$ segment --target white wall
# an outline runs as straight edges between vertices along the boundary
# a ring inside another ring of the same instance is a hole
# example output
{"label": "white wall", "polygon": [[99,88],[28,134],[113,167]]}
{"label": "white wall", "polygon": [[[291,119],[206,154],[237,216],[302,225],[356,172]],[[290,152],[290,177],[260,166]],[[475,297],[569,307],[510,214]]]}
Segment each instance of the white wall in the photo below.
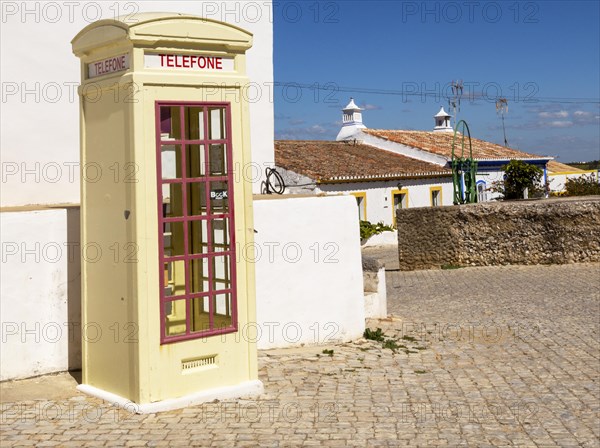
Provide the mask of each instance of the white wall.
{"label": "white wall", "polygon": [[584,173],[548,173],[548,177],[549,187],[551,191],[556,192],[561,192],[565,191],[565,185],[568,178],[573,179],[584,176],[586,178],[593,174],[597,180],[600,178],[600,176],[598,172],[594,170],[589,171],[585,171]]}
{"label": "white wall", "polygon": [[64,209],[4,213],[0,214],[2,258],[2,268],[0,272],[0,309],[2,332],[2,348],[0,352],[0,380],[26,377],[81,367],[80,280],[79,209]]}
{"label": "white wall", "polygon": [[487,202],[501,197],[501,194],[496,192],[491,191],[492,185],[496,182],[503,182],[504,172],[500,170],[489,171],[483,170],[479,170],[477,174],[476,179],[477,183],[485,182],[486,191],[487,195]]}
{"label": "white wall", "polygon": [[365,192],[367,200],[367,220],[373,223],[377,223],[381,221],[385,224],[391,225],[393,221],[393,214],[392,191],[398,189],[399,182],[403,189],[408,189],[408,208],[431,206],[430,197],[430,187],[442,187],[442,205],[452,205],[453,195],[452,178],[446,177],[443,178],[403,180],[397,181],[365,182],[330,184],[323,184],[319,185],[319,190],[328,193],[346,193]]}
{"label": "white wall", "polygon": [[257,344],[260,349],[351,340],[362,336],[365,326],[365,308],[363,292],[363,279],[358,221],[355,198],[346,196],[310,197],[281,196],[271,199],[256,200],[254,204],[255,216],[255,244],[258,249],[256,264],[257,308],[257,323],[262,332]]}
{"label": "white wall", "polygon": [[[248,76],[256,85],[257,99],[250,104],[252,159],[262,169],[254,171],[264,173],[264,163],[273,164],[274,113],[273,108],[273,42],[271,1],[266,0],[258,2],[215,1],[69,2],[2,2],[2,25],[0,29],[0,77],[2,81],[2,90],[0,134],[0,149],[2,156],[2,194],[0,200],[1,206],[14,206],[30,204],[79,203],[79,120],[77,88],[80,80],[79,60],[72,54],[70,41],[80,30],[93,21],[137,12],[156,11],[183,12],[229,22],[254,33],[254,45],[248,52]],[[254,191],[259,192],[260,179],[255,178]]]}
{"label": "white wall", "polygon": [[[257,300],[257,324],[262,334],[257,343],[260,349],[318,343],[323,344],[354,339],[361,336],[365,327],[365,307],[358,221],[354,197],[344,196],[304,198],[286,196],[255,201],[255,249]],[[5,212],[0,214],[2,261],[0,276],[2,347],[0,351],[0,381],[81,368],[81,336],[80,255],[84,252],[80,246],[79,225],[79,209],[75,207],[21,212]],[[240,260],[252,256],[248,248],[238,247]],[[83,331],[83,337],[98,338],[95,327]],[[116,337],[112,328],[101,328],[101,337]],[[109,250],[100,256],[115,256]],[[88,255],[95,258],[98,254],[92,250]],[[252,329],[241,329],[249,334]]]}
{"label": "white wall", "polygon": [[[366,318],[384,319],[388,317],[387,310],[387,296],[386,283],[385,268],[381,267],[376,273],[364,273],[365,277],[367,275],[372,276],[370,280],[377,280],[377,291],[365,291],[365,314]],[[396,240],[396,245],[398,244]]]}

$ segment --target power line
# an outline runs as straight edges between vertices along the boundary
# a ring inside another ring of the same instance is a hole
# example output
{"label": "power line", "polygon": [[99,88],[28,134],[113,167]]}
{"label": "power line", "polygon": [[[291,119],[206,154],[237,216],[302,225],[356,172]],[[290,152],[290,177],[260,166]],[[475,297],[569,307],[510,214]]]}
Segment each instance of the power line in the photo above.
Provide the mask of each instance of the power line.
{"label": "power line", "polygon": [[[306,84],[295,82],[287,82],[275,81],[274,86],[278,87],[307,89],[308,90],[319,90],[333,92],[355,93],[374,94],[432,98],[438,99],[447,97],[440,92],[426,91],[407,91],[388,89],[382,89],[359,87],[347,87],[339,86],[332,82],[322,84],[316,83],[310,84]],[[585,98],[577,97],[528,97],[513,99],[513,102],[520,102],[528,104],[541,103],[554,103],[571,104],[575,103],[588,104],[600,104],[600,98],[593,98],[589,97]],[[469,102],[484,100],[490,102],[494,102],[499,98],[488,97],[481,94],[470,94],[465,97]]]}

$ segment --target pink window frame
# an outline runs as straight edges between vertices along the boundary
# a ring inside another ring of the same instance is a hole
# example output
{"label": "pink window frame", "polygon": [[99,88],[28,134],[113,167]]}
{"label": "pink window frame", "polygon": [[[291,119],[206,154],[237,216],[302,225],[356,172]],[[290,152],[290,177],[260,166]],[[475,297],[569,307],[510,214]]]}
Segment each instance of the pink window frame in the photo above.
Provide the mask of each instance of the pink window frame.
{"label": "pink window frame", "polygon": [[[161,345],[164,344],[209,337],[238,331],[236,265],[236,251],[233,192],[234,187],[231,112],[230,102],[203,102],[155,101],[155,113],[157,168],[158,244],[159,242],[159,287]],[[216,107],[225,109],[226,139],[209,139],[208,122],[208,113],[203,113],[204,127],[204,138],[196,140],[186,140],[184,111],[185,107],[201,107],[205,108]],[[185,294],[165,297],[164,264],[168,261],[185,261]],[[186,334],[166,336],[165,311],[165,303],[186,300]],[[183,222],[185,255],[165,257],[163,230],[166,222]],[[165,144],[172,145],[181,145],[181,179],[162,179],[161,147]],[[182,208],[183,212],[181,217],[167,218],[163,216],[162,184],[178,183],[182,185]],[[188,237],[189,227],[187,223],[192,221],[207,221],[208,253],[189,255]],[[207,215],[188,215],[187,191],[186,184],[191,181],[205,183]],[[162,128],[160,110],[164,107],[179,107],[180,119],[180,139],[163,141],[161,135]],[[207,171],[203,178],[187,178],[186,149],[186,145],[204,145],[204,160]],[[190,259],[208,259],[208,291],[197,293],[190,293]],[[209,308],[209,329],[191,333],[191,300],[208,296]],[[217,291],[220,295],[230,293],[232,326],[214,329],[214,307],[213,300]],[[227,181],[228,207],[227,213],[211,214],[210,191],[210,182]],[[225,144],[227,161],[226,166],[227,171],[225,176],[210,176],[209,144]],[[228,218],[229,250],[216,252],[212,246],[212,219]],[[229,256],[230,286],[226,289],[213,289],[213,260],[219,256]]]}

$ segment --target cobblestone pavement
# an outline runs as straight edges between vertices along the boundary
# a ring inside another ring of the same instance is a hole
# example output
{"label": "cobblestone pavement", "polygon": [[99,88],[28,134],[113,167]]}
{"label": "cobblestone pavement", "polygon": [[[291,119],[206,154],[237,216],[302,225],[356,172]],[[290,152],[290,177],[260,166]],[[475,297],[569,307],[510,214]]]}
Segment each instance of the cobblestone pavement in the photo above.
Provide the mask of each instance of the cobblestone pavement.
{"label": "cobblestone pavement", "polygon": [[160,414],[132,415],[80,394],[53,400],[33,400],[2,404],[0,446],[263,446],[267,447],[300,446],[376,447],[423,446],[482,447],[489,446],[596,447],[600,446],[600,353],[599,344],[600,294],[600,264],[567,265],[563,266],[474,268],[441,271],[387,272],[391,319],[368,322],[377,339],[377,326],[386,334],[383,341],[365,340],[330,346],[332,353],[320,347],[260,352],[260,375],[267,393],[258,399],[218,402]]}
{"label": "cobblestone pavement", "polygon": [[395,270],[399,270],[398,250],[397,246],[375,246],[373,247],[366,247],[361,250],[362,254],[377,259],[384,264],[386,271]]}

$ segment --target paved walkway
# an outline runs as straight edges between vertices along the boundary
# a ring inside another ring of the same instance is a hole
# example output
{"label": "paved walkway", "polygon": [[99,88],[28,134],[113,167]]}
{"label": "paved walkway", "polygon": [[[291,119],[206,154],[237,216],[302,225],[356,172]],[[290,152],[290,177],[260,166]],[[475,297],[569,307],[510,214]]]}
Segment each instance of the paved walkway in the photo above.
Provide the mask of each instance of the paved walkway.
{"label": "paved walkway", "polygon": [[70,391],[62,398],[4,402],[1,417],[1,446],[262,446],[269,447],[306,446],[371,447],[424,446],[479,447],[491,446],[594,447],[600,446],[600,264],[540,267],[468,268],[448,271],[388,272],[390,320],[368,322],[371,328],[381,327],[386,335],[383,341],[365,340],[328,347],[334,351],[323,353],[323,347],[260,352],[260,377],[265,384],[266,394],[258,400],[241,400],[216,403],[155,415],[130,415],[97,400]]}
{"label": "paved walkway", "polygon": [[386,271],[399,270],[398,250],[397,246],[376,246],[372,247],[361,248],[362,254],[377,259],[384,264]]}

